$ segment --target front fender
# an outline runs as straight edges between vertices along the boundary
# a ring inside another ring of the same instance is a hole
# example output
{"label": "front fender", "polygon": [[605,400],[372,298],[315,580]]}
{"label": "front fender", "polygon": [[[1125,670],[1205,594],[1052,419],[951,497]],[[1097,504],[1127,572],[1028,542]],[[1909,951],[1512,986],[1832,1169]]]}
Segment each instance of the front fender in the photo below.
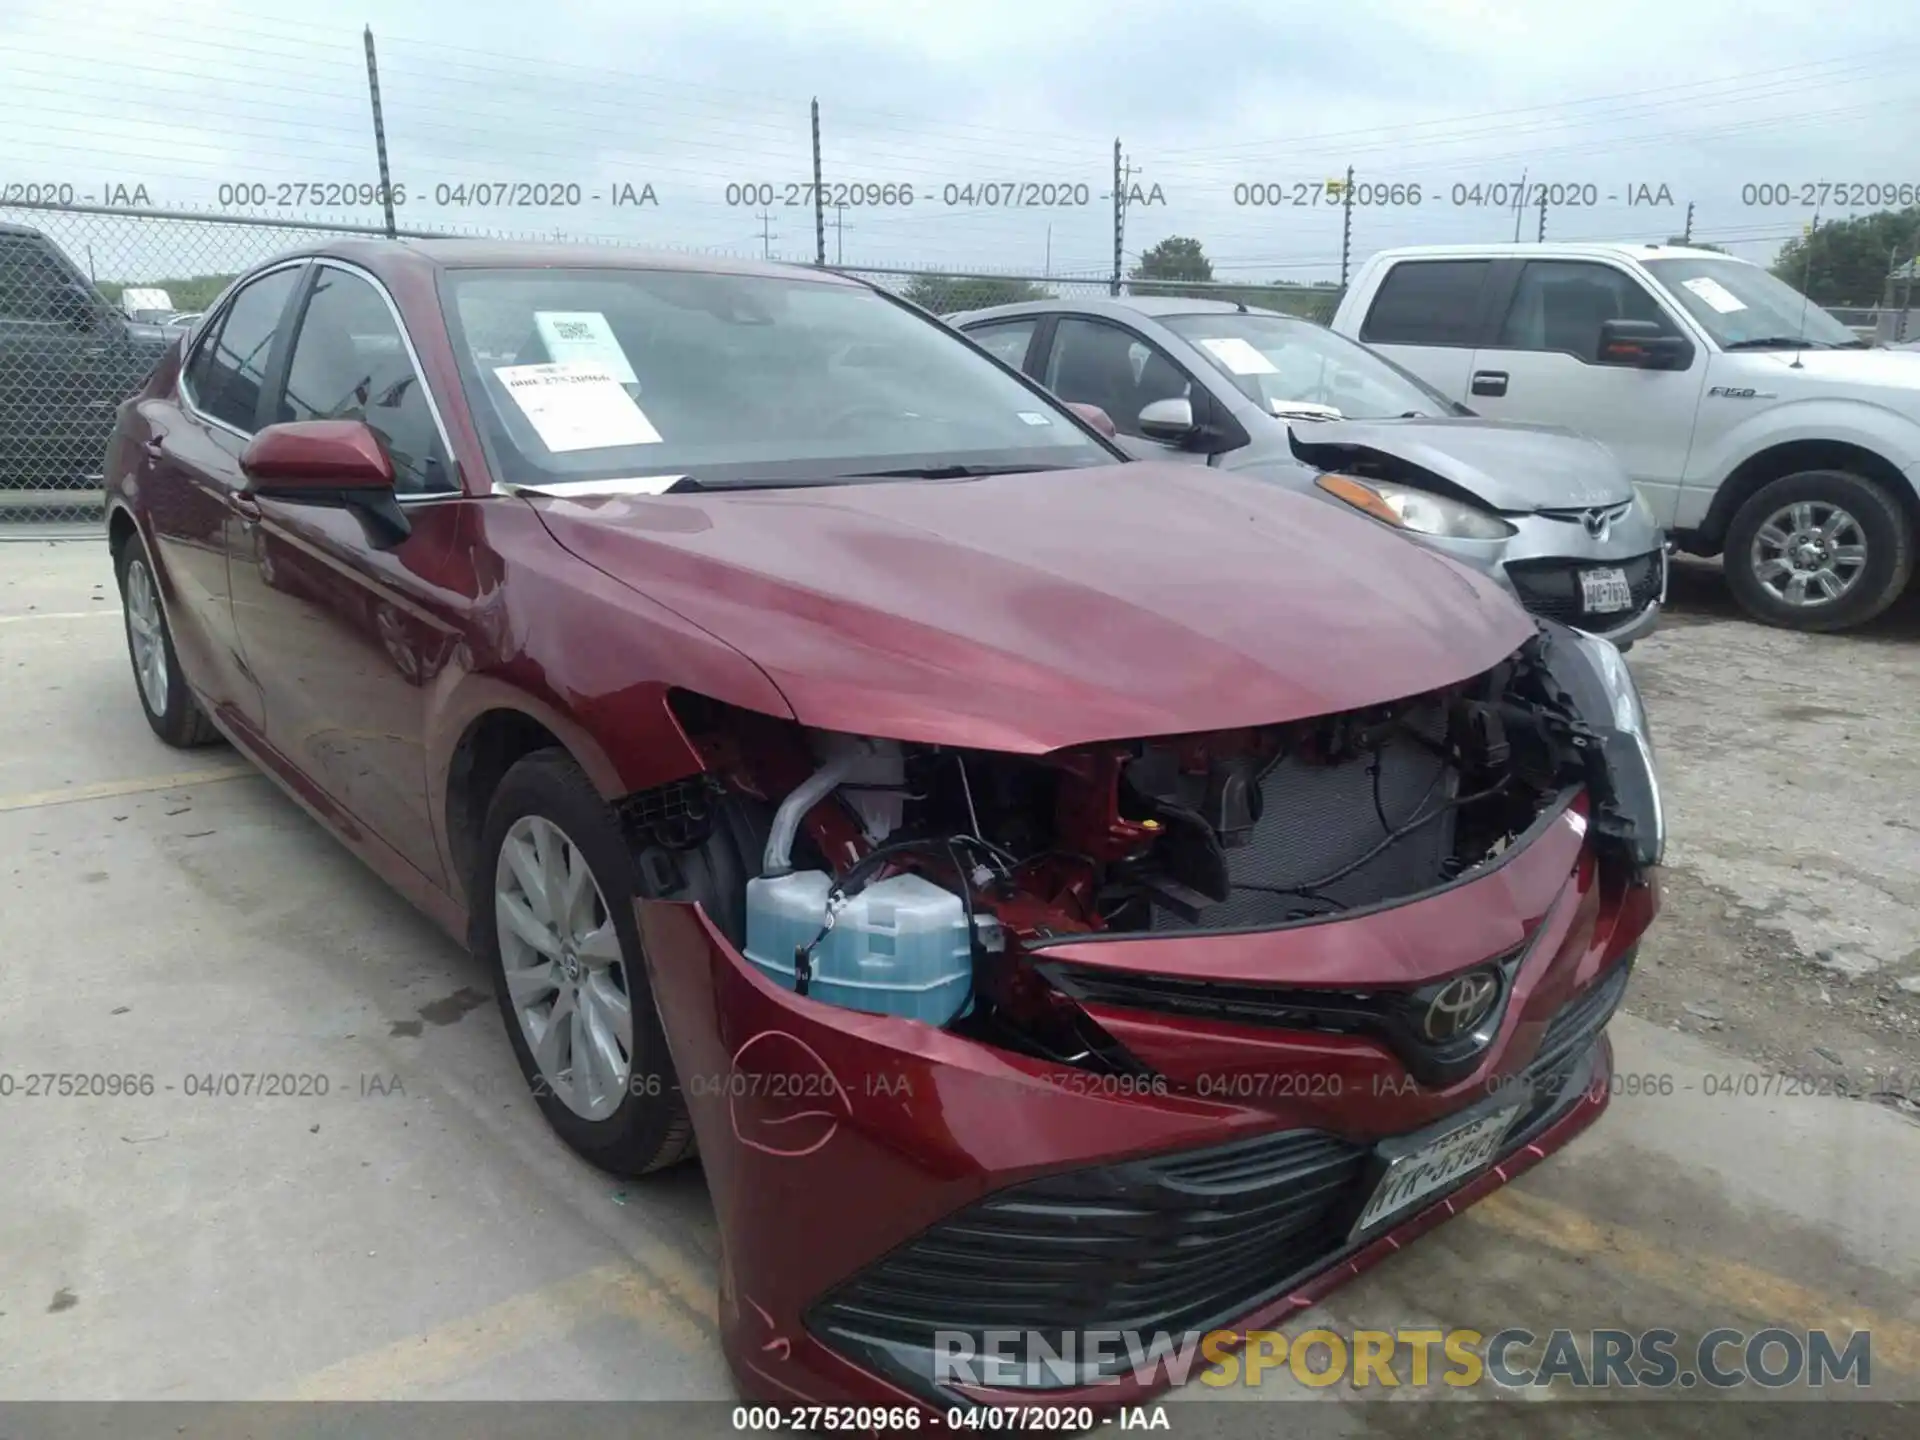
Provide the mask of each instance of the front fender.
{"label": "front fender", "polygon": [[[1768,449],[1795,442],[1836,442],[1859,447],[1882,457],[1905,474],[1911,487],[1914,467],[1920,466],[1920,423],[1889,405],[1867,400],[1821,397],[1777,403],[1738,422],[1690,457],[1685,485],[1714,491],[1746,461]],[[1702,406],[1740,403],[1702,395]]]}

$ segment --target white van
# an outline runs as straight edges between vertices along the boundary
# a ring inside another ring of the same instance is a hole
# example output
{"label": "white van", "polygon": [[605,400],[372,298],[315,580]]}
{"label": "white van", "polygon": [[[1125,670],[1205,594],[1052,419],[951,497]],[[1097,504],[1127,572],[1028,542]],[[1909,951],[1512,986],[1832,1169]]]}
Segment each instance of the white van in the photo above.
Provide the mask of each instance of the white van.
{"label": "white van", "polygon": [[1743,607],[1763,621],[1808,630],[1838,630],[1861,623],[1892,604],[1910,580],[1920,516],[1920,354],[1870,349],[1846,327],[1760,266],[1713,251],[1665,245],[1543,244],[1414,247],[1380,252],[1367,261],[1339,305],[1331,328],[1374,347],[1484,417],[1561,426],[1600,439],[1623,463],[1680,550],[1724,557],[1729,584]]}

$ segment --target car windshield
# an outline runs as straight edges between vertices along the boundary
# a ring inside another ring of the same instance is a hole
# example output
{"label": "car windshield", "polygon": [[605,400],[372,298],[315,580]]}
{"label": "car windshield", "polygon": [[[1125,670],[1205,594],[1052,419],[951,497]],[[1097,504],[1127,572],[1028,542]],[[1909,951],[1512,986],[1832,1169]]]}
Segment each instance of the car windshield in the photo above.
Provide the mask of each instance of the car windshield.
{"label": "car windshield", "polygon": [[1162,322],[1196,346],[1248,398],[1275,414],[1374,419],[1457,414],[1458,407],[1411,375],[1362,346],[1311,322],[1258,313],[1212,313],[1166,316]]}
{"label": "car windshield", "polygon": [[1759,266],[1730,258],[1688,256],[1642,261],[1647,270],[1721,348],[1789,348],[1803,341],[1814,346],[1861,348],[1863,343],[1843,324],[1786,283]]}
{"label": "car windshield", "polygon": [[1121,459],[1054,402],[995,365],[948,329],[871,290],[838,280],[677,270],[582,268],[445,271],[442,296],[463,377],[497,480],[522,485],[682,475],[704,484],[826,482],[882,473],[941,476],[1114,464]]}

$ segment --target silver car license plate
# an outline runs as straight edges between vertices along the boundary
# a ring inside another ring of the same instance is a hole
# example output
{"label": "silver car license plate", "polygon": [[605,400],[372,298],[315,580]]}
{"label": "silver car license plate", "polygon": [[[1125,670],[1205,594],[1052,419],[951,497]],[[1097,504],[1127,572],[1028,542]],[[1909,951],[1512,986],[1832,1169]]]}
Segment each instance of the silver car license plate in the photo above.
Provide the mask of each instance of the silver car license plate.
{"label": "silver car license plate", "polygon": [[1451,1186],[1491,1163],[1521,1106],[1516,1103],[1481,1115],[1443,1134],[1417,1150],[1395,1158],[1383,1174],[1352,1232],[1358,1234],[1393,1216],[1417,1207],[1425,1198]]}
{"label": "silver car license plate", "polygon": [[1632,603],[1631,591],[1624,570],[1618,567],[1581,570],[1580,577],[1584,610],[1589,613],[1609,613],[1629,609]]}

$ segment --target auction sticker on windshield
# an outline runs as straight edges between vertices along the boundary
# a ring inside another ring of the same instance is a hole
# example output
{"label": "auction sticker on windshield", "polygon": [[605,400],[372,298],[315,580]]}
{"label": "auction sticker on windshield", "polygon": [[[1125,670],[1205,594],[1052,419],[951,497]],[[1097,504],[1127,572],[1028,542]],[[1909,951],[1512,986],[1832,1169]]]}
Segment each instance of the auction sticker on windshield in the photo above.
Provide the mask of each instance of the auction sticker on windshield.
{"label": "auction sticker on windshield", "polygon": [[638,385],[638,378],[604,315],[599,312],[562,312],[536,311],[534,319],[550,361],[557,363],[595,363],[604,365],[620,383]]}
{"label": "auction sticker on windshield", "polygon": [[1240,336],[1202,339],[1199,343],[1234,374],[1243,375],[1278,373],[1278,368],[1260,350]]}
{"label": "auction sticker on windshield", "polygon": [[494,372],[551,453],[662,442],[662,437],[610,370],[600,363],[575,363],[497,367]]}
{"label": "auction sticker on windshield", "polygon": [[1684,287],[1696,295],[1718,313],[1726,314],[1746,309],[1746,305],[1716,280],[1710,277],[1697,277],[1681,282]]}

